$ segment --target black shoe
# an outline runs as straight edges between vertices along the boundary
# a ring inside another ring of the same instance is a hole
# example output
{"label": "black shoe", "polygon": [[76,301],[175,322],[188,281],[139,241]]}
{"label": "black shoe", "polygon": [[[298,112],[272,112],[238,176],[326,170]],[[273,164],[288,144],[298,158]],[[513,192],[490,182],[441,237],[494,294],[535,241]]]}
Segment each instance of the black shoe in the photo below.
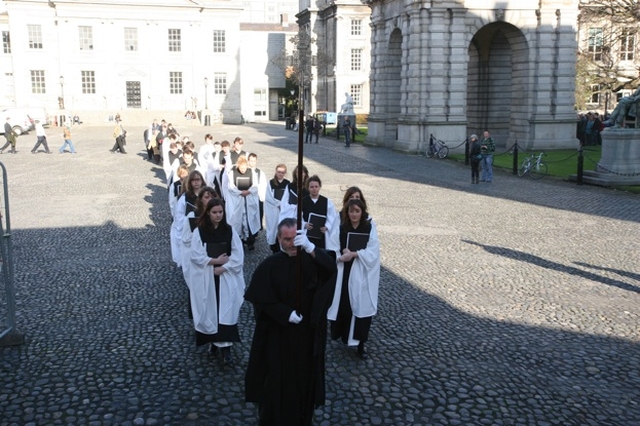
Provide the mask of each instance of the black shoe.
{"label": "black shoe", "polygon": [[213,355],[216,355],[218,351],[218,347],[211,343],[209,349],[209,353]]}
{"label": "black shoe", "polygon": [[36,151],[32,150],[31,152],[32,154],[36,154]]}
{"label": "black shoe", "polygon": [[358,345],[357,350],[357,354],[360,359],[365,359],[367,358],[367,354],[364,347],[364,342],[360,342]]}
{"label": "black shoe", "polygon": [[225,347],[221,348],[221,351],[223,360],[223,364],[228,365],[232,364],[230,352],[230,347],[226,346],[228,347]]}

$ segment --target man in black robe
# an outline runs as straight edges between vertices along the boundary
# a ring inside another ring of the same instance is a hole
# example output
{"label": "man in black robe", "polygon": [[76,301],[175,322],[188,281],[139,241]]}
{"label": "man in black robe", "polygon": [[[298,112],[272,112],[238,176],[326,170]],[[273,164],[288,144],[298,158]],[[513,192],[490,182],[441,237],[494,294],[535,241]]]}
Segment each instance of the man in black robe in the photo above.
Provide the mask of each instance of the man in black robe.
{"label": "man in black robe", "polygon": [[[325,394],[325,380],[326,312],[333,298],[336,267],[335,260],[323,250],[315,247],[304,234],[297,235],[295,219],[287,218],[278,225],[278,240],[282,249],[263,261],[255,271],[244,298],[254,305],[256,323],[245,381],[245,396],[247,401],[259,404],[259,426],[306,426],[312,424],[313,408],[324,404]],[[300,255],[301,282],[297,285],[296,274],[298,257],[296,245],[301,247]]]}

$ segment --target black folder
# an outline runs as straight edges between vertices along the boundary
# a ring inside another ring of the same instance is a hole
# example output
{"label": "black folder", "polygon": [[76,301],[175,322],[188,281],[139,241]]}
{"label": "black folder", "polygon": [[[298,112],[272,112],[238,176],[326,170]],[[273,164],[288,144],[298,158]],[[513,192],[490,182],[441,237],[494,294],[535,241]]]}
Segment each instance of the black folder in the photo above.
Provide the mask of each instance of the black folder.
{"label": "black folder", "polygon": [[243,191],[245,190],[249,190],[251,186],[251,178],[249,177],[236,177],[236,186],[239,190]]}
{"label": "black folder", "polygon": [[364,233],[360,233],[349,232],[347,235],[347,239],[346,244],[347,248],[351,251],[357,251],[363,249],[365,249],[369,240],[369,234]]}
{"label": "black folder", "polygon": [[221,243],[206,243],[206,245],[207,255],[212,258],[216,258],[223,254],[228,254],[227,251],[227,243],[223,243],[219,242]]}
{"label": "black folder", "polygon": [[321,239],[324,237],[320,229],[325,226],[327,218],[326,216],[313,213],[309,213],[308,223],[313,225],[313,229],[307,229],[306,235],[310,238]]}
{"label": "black folder", "polygon": [[197,226],[197,222],[198,218],[196,217],[191,217],[187,219],[189,219],[189,223],[191,231],[193,232]]}
{"label": "black folder", "polygon": [[274,189],[274,198],[278,200],[282,200],[284,193],[285,189],[283,188],[278,188]]}

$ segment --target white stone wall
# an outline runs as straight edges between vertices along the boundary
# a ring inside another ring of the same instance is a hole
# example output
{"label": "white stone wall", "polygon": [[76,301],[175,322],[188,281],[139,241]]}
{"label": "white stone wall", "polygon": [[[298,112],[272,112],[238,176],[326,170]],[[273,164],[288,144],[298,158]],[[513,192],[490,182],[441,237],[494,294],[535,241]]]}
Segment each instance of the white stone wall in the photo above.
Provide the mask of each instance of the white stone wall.
{"label": "white stone wall", "polygon": [[499,145],[508,146],[516,142],[524,147],[541,146],[575,146],[575,116],[573,110],[577,0],[545,1],[538,10],[538,2],[510,1],[448,1],[424,3],[409,3],[397,1],[372,1],[372,96],[368,143],[387,146],[406,152],[420,152],[424,150],[431,134],[456,146],[469,135],[489,127]]}

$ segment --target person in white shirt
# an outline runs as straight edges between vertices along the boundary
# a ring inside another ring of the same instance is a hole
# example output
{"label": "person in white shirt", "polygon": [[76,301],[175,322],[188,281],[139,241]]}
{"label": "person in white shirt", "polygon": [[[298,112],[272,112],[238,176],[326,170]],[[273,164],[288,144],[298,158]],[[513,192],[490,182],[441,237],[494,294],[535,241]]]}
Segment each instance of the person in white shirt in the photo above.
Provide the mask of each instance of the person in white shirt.
{"label": "person in white shirt", "polygon": [[33,154],[37,153],[37,149],[38,149],[40,145],[43,145],[46,153],[51,154],[51,152],[49,149],[46,138],[46,134],[44,128],[38,119],[35,122],[35,128],[37,139],[36,143],[31,152]]}

